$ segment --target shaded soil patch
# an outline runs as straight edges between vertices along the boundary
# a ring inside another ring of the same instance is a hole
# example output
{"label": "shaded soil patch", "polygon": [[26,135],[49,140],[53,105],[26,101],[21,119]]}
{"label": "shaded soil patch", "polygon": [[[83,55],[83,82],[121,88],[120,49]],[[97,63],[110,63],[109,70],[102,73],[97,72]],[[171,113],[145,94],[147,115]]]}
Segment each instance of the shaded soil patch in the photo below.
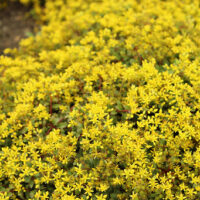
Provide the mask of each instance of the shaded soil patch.
{"label": "shaded soil patch", "polygon": [[2,54],[3,50],[6,48],[14,48],[18,46],[19,41],[23,38],[27,37],[29,33],[33,33],[35,24],[33,19],[29,16],[27,14],[29,10],[30,9],[16,2],[14,3],[8,3],[8,4],[5,8],[1,9],[0,10],[0,54]]}

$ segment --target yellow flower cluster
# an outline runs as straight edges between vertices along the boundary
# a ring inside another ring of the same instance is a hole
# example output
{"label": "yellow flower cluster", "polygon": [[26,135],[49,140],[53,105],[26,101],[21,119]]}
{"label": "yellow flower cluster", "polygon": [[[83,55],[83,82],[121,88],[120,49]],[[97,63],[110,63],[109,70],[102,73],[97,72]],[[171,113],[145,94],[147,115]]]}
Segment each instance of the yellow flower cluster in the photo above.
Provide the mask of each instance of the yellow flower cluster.
{"label": "yellow flower cluster", "polygon": [[69,200],[130,200],[154,200],[182,200],[186,199],[195,200],[200,199],[200,39],[200,0],[101,0],[97,1],[87,0],[20,0],[24,4],[32,2],[37,13],[45,23],[37,34],[21,41],[19,49],[6,49],[0,59],[0,199]]}

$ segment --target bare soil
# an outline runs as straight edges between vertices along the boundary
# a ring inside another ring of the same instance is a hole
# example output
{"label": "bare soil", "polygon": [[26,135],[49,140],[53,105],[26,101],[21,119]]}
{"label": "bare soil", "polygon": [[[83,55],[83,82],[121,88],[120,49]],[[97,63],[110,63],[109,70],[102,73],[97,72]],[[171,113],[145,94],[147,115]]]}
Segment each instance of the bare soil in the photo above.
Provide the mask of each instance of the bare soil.
{"label": "bare soil", "polygon": [[23,38],[27,37],[28,35],[29,34],[34,32],[35,23],[33,19],[28,14],[29,8],[25,7],[17,2],[14,3],[8,3],[7,7],[0,9],[0,55],[2,54],[4,49],[9,48],[14,48],[18,46],[20,40]]}

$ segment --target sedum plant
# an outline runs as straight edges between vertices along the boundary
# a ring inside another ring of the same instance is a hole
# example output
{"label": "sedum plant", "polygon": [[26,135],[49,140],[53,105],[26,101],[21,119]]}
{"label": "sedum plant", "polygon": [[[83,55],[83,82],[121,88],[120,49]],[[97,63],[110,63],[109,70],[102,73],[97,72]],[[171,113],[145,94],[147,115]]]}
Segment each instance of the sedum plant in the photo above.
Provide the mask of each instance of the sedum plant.
{"label": "sedum plant", "polygon": [[126,200],[158,200],[162,199],[179,200],[189,199],[195,200],[200,198],[200,70],[200,43],[198,37],[200,33],[200,12],[199,1],[195,0],[150,0],[101,0],[97,1],[85,0],[70,1],[62,0],[48,0],[44,1],[21,1],[21,3],[33,2],[38,14],[44,22],[41,31],[35,35],[21,41],[19,49],[6,49],[0,60],[0,199],[69,200]]}

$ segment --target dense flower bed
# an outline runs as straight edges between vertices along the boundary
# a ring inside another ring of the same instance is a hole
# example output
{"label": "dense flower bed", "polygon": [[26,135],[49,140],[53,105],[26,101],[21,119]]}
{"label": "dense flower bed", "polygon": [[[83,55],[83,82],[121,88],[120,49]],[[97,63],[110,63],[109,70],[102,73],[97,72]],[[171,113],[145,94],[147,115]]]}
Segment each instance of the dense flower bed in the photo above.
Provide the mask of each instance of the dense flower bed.
{"label": "dense flower bed", "polygon": [[71,200],[75,199],[108,200],[126,199],[143,200],[158,200],[162,199],[179,200],[188,199],[195,200],[200,199],[200,58],[200,4],[198,0],[101,0],[97,1],[87,0],[59,0],[33,1],[21,0],[22,4],[32,2],[35,6],[35,10],[44,22],[41,32],[34,36],[21,41],[19,49],[5,49],[5,55],[0,56],[0,189],[0,199],[34,199]]}

